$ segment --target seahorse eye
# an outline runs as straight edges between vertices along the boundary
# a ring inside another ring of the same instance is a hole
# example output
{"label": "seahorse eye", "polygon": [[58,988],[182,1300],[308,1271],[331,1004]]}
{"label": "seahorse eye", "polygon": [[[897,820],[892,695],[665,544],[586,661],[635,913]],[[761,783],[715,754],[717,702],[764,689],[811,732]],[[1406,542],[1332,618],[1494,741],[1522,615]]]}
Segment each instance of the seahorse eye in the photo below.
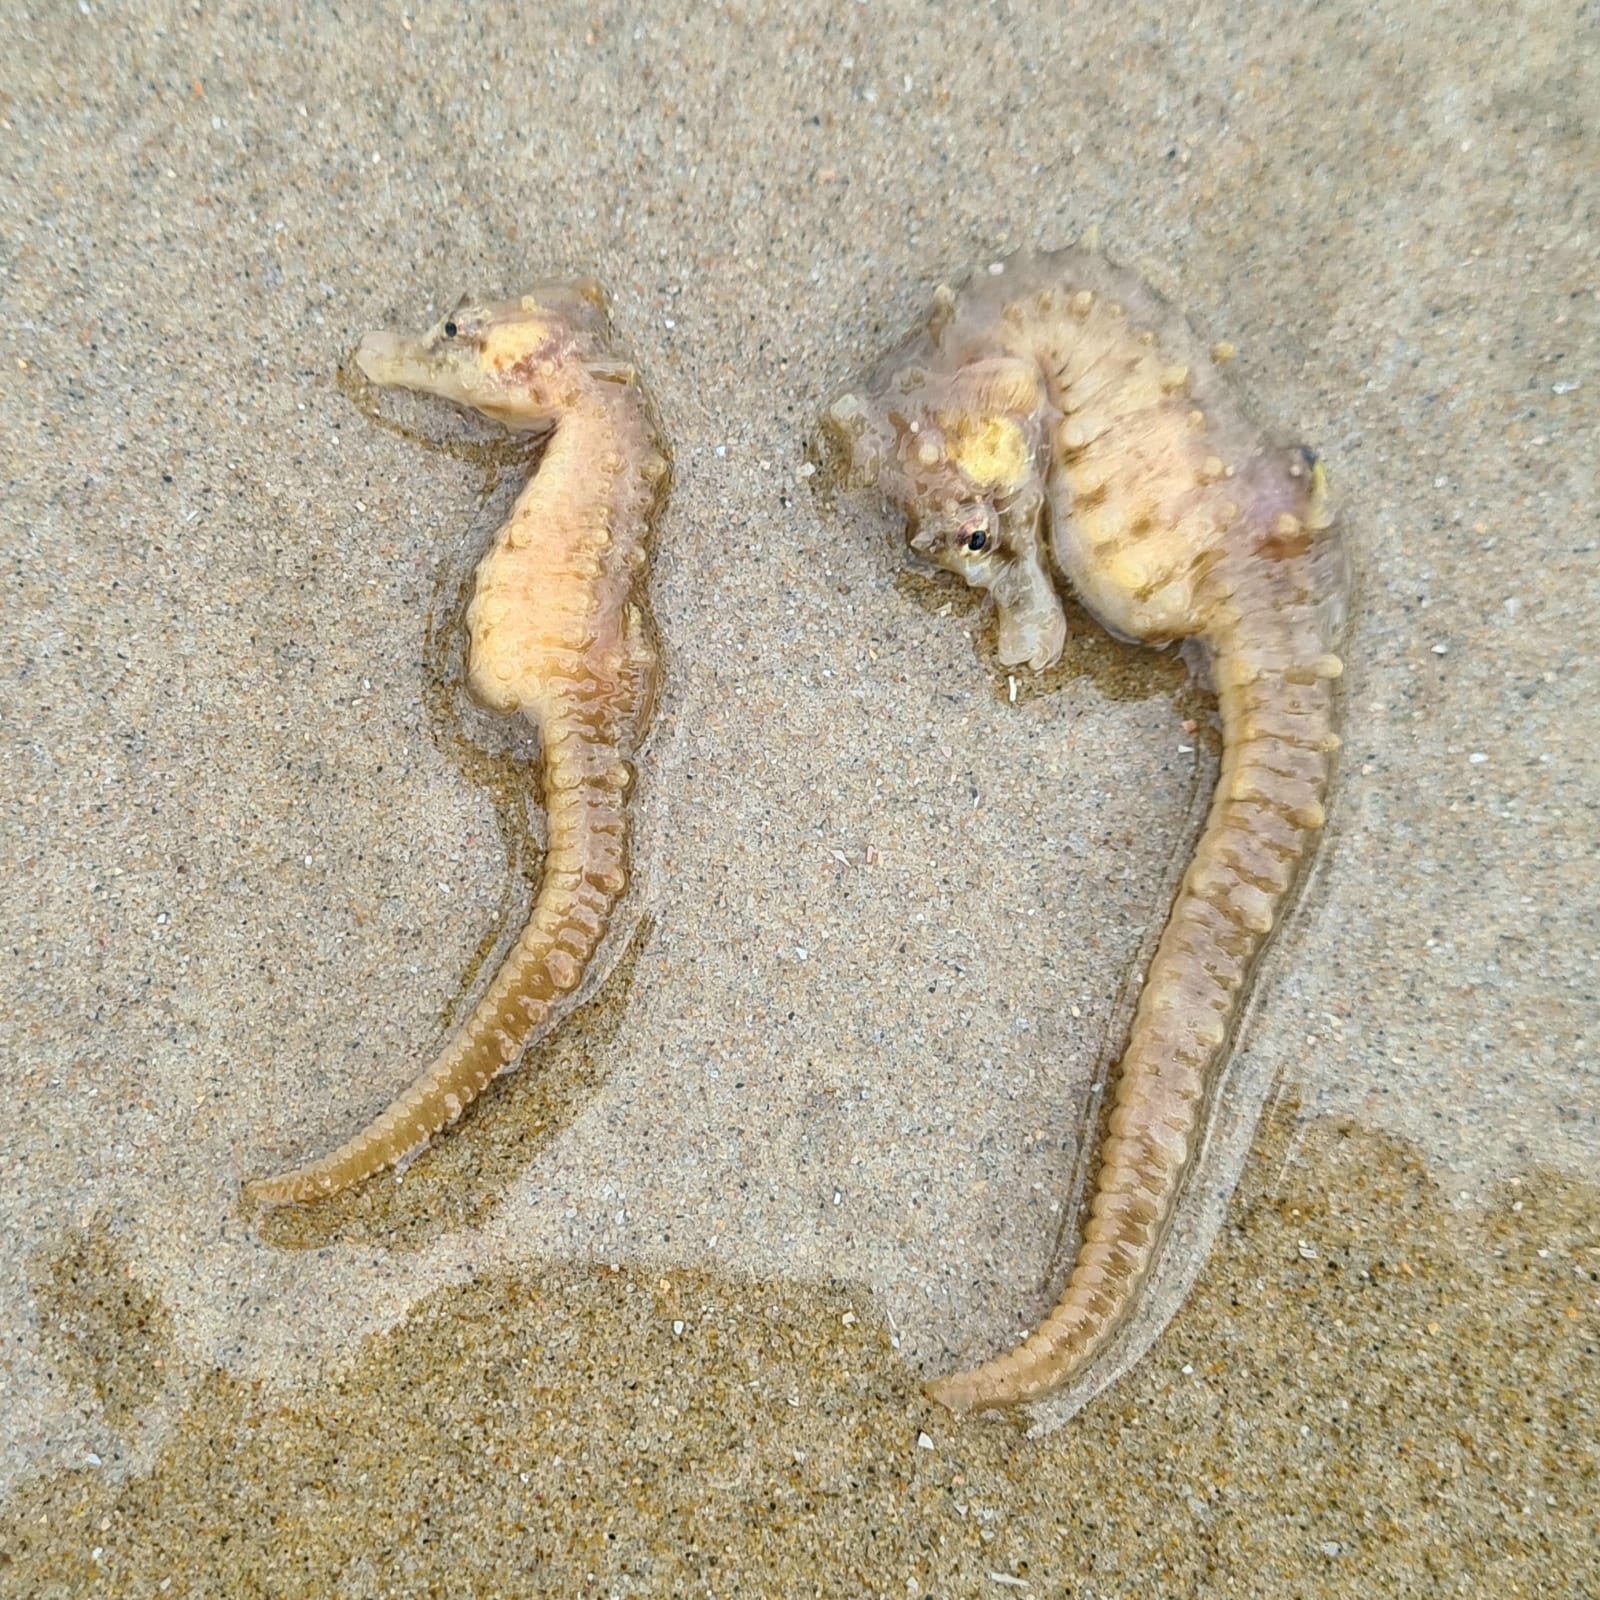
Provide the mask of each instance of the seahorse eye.
{"label": "seahorse eye", "polygon": [[968,550],[975,553],[980,552],[985,548],[987,541],[986,531],[980,528],[972,532],[965,544]]}
{"label": "seahorse eye", "polygon": [[453,321],[449,321],[444,326],[444,333],[447,338],[453,338],[457,336],[458,330],[457,324]]}

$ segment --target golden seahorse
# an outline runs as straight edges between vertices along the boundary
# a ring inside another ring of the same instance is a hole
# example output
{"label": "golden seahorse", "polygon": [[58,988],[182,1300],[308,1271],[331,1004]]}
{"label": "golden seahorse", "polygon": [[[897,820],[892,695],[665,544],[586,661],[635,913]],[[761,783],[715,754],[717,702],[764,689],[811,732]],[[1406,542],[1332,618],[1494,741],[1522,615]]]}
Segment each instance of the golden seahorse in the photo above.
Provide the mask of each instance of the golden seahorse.
{"label": "golden seahorse", "polygon": [[1227,350],[1202,351],[1189,326],[1134,275],[1090,248],[1014,257],[974,276],[961,290],[939,289],[928,321],[882,360],[860,391],[835,401],[823,420],[850,487],[875,486],[905,513],[910,549],[994,597],[1001,662],[1043,669],[1059,657],[1066,631],[1059,581],[1112,633],[1156,645],[1191,639],[1205,646],[1220,706],[1224,751],[1215,799],[1136,1004],[1082,1239],[1064,1291],[1051,1314],[1016,1350],[930,1385],[931,1396],[956,1411],[997,1408],[1044,1396],[1081,1371],[1127,1320],[1153,1272],[1257,958],[1317,844],[1337,748],[1335,687],[1348,581],[1343,548],[1331,528],[1321,465],[1308,449],[1271,447],[1244,417],[1219,369]]}
{"label": "golden seahorse", "polygon": [[549,435],[539,464],[478,568],[468,613],[468,689],[485,707],[527,717],[539,728],[549,840],[543,875],[527,926],[470,1015],[439,1054],[391,1106],[332,1154],[293,1171],[246,1184],[246,1200],[269,1205],[326,1197],[415,1154],[573,1005],[628,886],[631,762],[654,708],[658,663],[644,606],[648,539],[667,495],[669,464],[637,372],[613,353],[603,294],[597,283],[543,285],[518,299],[496,304],[461,303],[424,336],[372,333],[361,342],[356,361],[371,381],[443,397],[514,429]]}

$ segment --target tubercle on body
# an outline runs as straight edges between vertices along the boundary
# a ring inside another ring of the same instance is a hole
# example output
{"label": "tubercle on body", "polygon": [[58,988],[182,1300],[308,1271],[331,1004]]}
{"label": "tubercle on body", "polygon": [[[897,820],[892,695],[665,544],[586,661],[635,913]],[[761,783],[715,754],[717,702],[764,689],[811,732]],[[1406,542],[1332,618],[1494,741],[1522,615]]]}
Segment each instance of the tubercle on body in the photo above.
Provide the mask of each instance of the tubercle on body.
{"label": "tubercle on body", "polygon": [[878,363],[861,389],[834,402],[822,421],[846,487],[875,487],[906,516],[910,549],[994,598],[1001,662],[1043,669],[1059,657],[1065,638],[1062,583],[1114,634],[1158,645],[1192,637],[1208,649],[1223,725],[1224,755],[1216,794],[1136,1005],[1081,1246],[1058,1304],[1023,1344],[977,1368],[933,1382],[929,1394],[956,1411],[994,1409],[1044,1397],[1084,1371],[1124,1324],[1153,1273],[1257,959],[1318,841],[1338,743],[1334,688],[1348,583],[1342,546],[1332,530],[1323,470],[1311,451],[1270,447],[1241,413],[1218,366],[1182,319],[1137,277],[1090,248],[1014,257],[954,290],[941,287],[927,321]]}
{"label": "tubercle on body", "polygon": [[526,715],[540,729],[549,843],[542,880],[527,926],[468,1018],[430,1064],[386,1110],[327,1158],[245,1186],[246,1201],[267,1206],[325,1198],[417,1153],[575,1003],[629,887],[627,796],[633,780],[632,760],[655,707],[657,662],[643,596],[651,531],[665,501],[671,468],[635,370],[613,354],[604,298],[597,283],[545,284],[514,301],[482,305],[463,301],[424,336],[380,332],[363,339],[356,359],[370,381],[443,397],[517,430],[550,435],[542,457],[478,568],[469,609],[468,685],[475,698],[493,710]]}

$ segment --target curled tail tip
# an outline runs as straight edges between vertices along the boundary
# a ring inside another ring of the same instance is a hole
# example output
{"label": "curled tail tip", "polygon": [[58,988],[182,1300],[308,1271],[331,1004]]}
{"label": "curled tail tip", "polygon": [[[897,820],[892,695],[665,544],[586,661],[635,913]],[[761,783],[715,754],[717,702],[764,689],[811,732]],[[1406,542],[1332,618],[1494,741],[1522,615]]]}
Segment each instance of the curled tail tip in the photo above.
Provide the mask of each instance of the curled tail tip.
{"label": "curled tail tip", "polygon": [[979,1402],[972,1374],[967,1372],[957,1372],[924,1383],[924,1392],[932,1401],[957,1415],[968,1415],[978,1409]]}
{"label": "curled tail tip", "polygon": [[1054,1316],[1020,1344],[982,1364],[932,1380],[924,1386],[930,1399],[959,1415],[1006,1410],[1030,1402],[1049,1399],[1082,1374],[1091,1359],[1102,1349],[1111,1327],[1102,1325],[1085,1344],[1064,1343],[1053,1329]]}
{"label": "curled tail tip", "polygon": [[246,1208],[261,1210],[273,1210],[291,1204],[312,1202],[327,1198],[349,1185],[349,1181],[323,1169],[319,1164],[245,1181],[241,1191],[241,1201]]}
{"label": "curled tail tip", "polygon": [[995,1368],[1007,1358],[1001,1357],[999,1363],[992,1362],[982,1366],[945,1375],[924,1384],[924,1392],[936,1403],[957,1415],[972,1415],[1006,1409],[1034,1397],[1039,1386],[1029,1383],[1024,1375],[1008,1374]]}
{"label": "curled tail tip", "polygon": [[298,1198],[291,1190],[283,1177],[264,1177],[246,1181],[242,1186],[240,1198],[242,1207],[250,1210],[271,1211],[293,1202]]}
{"label": "curled tail tip", "polygon": [[302,1192],[302,1186],[293,1173],[249,1180],[241,1188],[241,1202],[245,1207],[253,1210],[270,1211],[317,1196]]}

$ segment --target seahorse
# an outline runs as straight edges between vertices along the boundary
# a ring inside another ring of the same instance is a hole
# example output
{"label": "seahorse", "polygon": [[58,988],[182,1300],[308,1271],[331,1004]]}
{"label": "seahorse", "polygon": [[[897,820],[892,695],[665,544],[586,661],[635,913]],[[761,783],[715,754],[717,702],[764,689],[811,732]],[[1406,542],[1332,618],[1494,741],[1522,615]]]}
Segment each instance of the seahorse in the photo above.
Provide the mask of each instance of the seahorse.
{"label": "seahorse", "polygon": [[1079,1374],[1124,1325],[1150,1281],[1258,958],[1318,843],[1338,747],[1336,685],[1349,579],[1342,544],[1332,526],[1323,466],[1310,449],[1271,446],[1246,416],[1220,369],[1228,348],[1203,349],[1187,323],[1135,275],[1091,248],[1014,256],[977,273],[962,288],[939,287],[927,321],[878,363],[862,389],[832,403],[823,424],[845,486],[876,489],[905,515],[910,550],[993,597],[1000,662],[1042,670],[1060,657],[1067,630],[1058,584],[1113,634],[1157,646],[1189,640],[1204,648],[1219,705],[1224,748],[1215,796],[1136,1003],[1078,1252],[1056,1306],[1024,1343],[980,1366],[933,1381],[928,1392],[952,1411],[990,1410],[1044,1397]]}
{"label": "seahorse", "polygon": [[245,1185],[246,1200],[267,1205],[325,1198],[417,1153],[576,1003],[629,884],[628,797],[634,774],[632,761],[653,712],[659,668],[645,601],[649,539],[666,497],[671,468],[636,368],[614,354],[602,288],[585,281],[547,284],[501,304],[464,300],[422,336],[380,331],[362,340],[355,359],[369,381],[444,398],[519,431],[548,436],[539,463],[478,567],[468,612],[468,690],[486,708],[531,719],[539,731],[549,841],[542,878],[526,927],[465,1022],[398,1099],[333,1153],[298,1169]]}

